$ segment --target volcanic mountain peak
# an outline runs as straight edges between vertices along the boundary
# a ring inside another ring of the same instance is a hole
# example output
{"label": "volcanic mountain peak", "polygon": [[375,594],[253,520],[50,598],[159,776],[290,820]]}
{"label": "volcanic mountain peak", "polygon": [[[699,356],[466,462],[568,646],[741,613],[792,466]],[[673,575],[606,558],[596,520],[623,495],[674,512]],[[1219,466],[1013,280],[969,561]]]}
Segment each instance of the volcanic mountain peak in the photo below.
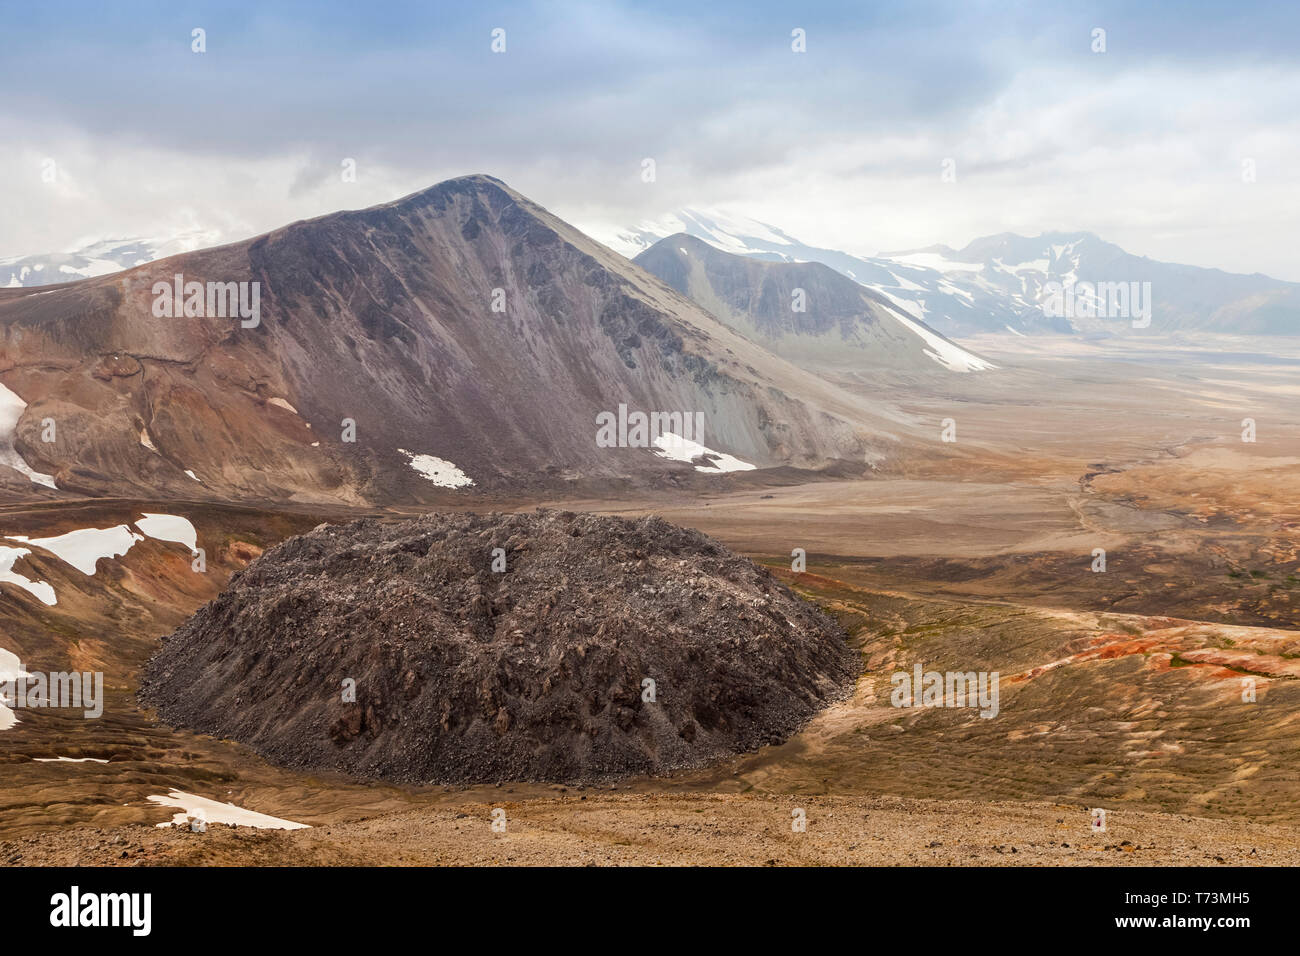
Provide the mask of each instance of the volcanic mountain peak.
{"label": "volcanic mountain peak", "polygon": [[497,206],[511,202],[527,205],[533,213],[542,217],[550,214],[514,190],[501,180],[485,173],[472,173],[438,182],[395,199],[367,207],[339,210],[287,224],[254,239],[276,236],[306,226],[371,219],[390,213],[409,213],[422,209],[442,212],[459,197],[474,197]]}
{"label": "volcanic mountain peak", "polygon": [[427,200],[459,194],[484,193],[507,197],[514,201],[532,202],[499,178],[486,173],[471,173],[441,181],[389,202],[370,207],[372,210],[421,204]]}
{"label": "volcanic mountain peak", "polygon": [[[491,176],[476,175],[450,180],[383,205],[300,221],[255,238],[41,291],[0,290],[0,367],[4,384],[25,404],[11,445],[35,472],[52,475],[60,489],[92,494],[172,492],[230,497],[369,503],[601,482],[699,480],[711,460],[816,468],[847,460],[861,467],[880,459],[908,418],[847,393],[767,352],[674,291]],[[622,409],[703,416],[706,434],[686,436],[706,459],[676,462],[648,443],[602,448],[595,440],[598,416]],[[261,313],[251,322],[211,306],[225,288],[256,291]],[[57,422],[57,442],[40,441],[41,421]],[[455,489],[437,478],[456,475]]]}

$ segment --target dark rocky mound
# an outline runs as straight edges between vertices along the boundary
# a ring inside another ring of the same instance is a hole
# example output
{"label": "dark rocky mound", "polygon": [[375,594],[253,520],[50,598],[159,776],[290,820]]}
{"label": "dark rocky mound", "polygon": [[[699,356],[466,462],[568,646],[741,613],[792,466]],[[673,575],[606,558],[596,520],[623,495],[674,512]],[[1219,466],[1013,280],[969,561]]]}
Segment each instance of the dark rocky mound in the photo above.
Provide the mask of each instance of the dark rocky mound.
{"label": "dark rocky mound", "polygon": [[[696,766],[786,738],[829,700],[843,695],[856,675],[856,660],[839,625],[755,565],[702,534],[652,518],[634,520],[544,510],[535,514],[430,515],[397,523],[366,519],[344,526],[324,526],[280,544],[232,579],[228,588],[169,637],[147,667],[140,697],[173,724],[245,742],[275,762],[403,782],[578,781]],[[355,679],[356,703],[343,702],[342,683]],[[506,571],[493,571],[495,548],[505,549]],[[645,679],[654,680],[654,702],[645,699]]]}

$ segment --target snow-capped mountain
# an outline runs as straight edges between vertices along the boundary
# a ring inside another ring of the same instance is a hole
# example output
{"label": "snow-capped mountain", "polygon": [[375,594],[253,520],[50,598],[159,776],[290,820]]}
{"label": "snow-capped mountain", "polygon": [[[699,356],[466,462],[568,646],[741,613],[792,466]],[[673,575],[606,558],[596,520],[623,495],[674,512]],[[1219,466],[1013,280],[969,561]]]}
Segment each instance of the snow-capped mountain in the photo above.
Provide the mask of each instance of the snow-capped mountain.
{"label": "snow-capped mountain", "polygon": [[727,252],[771,261],[820,262],[882,295],[900,310],[949,336],[1010,329],[1021,334],[1039,331],[1071,332],[1070,323],[1046,316],[1033,297],[1047,278],[1032,275],[1030,265],[1000,263],[967,262],[961,254],[942,246],[872,257],[809,245],[768,224],[716,211],[685,210],[609,237],[606,243],[625,255],[634,256],[675,232],[685,232]]}
{"label": "snow-capped mountain", "polygon": [[100,239],[78,244],[77,248],[70,252],[0,258],[0,288],[12,288],[50,285],[106,275],[172,255],[216,245],[220,234],[213,232],[186,232],[167,238]]}
{"label": "snow-capped mountain", "polygon": [[943,245],[866,257],[806,244],[771,225],[715,211],[686,210],[604,238],[608,246],[633,258],[661,239],[679,232],[694,236],[726,252],[772,261],[823,263],[884,296],[898,308],[949,336],[1008,331],[1023,335],[1048,332],[1089,334],[1136,330],[1171,332],[1203,330],[1222,333],[1300,335],[1300,285],[1257,274],[1243,275],[1137,257],[1087,232],[1053,232],[1030,238],[1008,233],[976,239],[959,251]]}
{"label": "snow-capped mountain", "polygon": [[876,369],[905,373],[935,371],[935,366],[962,373],[993,369],[995,365],[952,342],[881,295],[819,262],[777,262],[723,251],[697,237],[679,233],[664,239],[632,260],[736,330],[785,359],[810,370],[848,365],[858,370]]}

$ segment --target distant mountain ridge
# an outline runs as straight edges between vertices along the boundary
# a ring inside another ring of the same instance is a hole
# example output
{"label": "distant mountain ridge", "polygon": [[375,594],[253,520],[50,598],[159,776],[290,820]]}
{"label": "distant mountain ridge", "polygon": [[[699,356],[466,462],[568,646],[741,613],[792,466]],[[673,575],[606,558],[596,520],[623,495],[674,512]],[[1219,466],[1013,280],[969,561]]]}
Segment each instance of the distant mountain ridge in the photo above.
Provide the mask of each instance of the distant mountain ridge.
{"label": "distant mountain ridge", "polygon": [[838,367],[921,373],[941,368],[954,372],[976,372],[993,368],[993,364],[958,346],[872,289],[863,286],[819,262],[774,261],[725,252],[696,237],[681,232],[662,240],[632,260],[732,327],[777,354],[810,370]]}
{"label": "distant mountain ridge", "polygon": [[[1151,283],[1151,332],[1286,335],[1300,334],[1300,283],[1163,262],[1132,255],[1089,232],[1049,232],[1033,238],[1007,232],[978,238],[959,250],[942,244],[866,257],[804,243],[776,226],[714,210],[686,209],[634,228],[595,236],[610,248],[632,259],[669,235],[688,234],[728,253],[769,261],[822,263],[881,295],[903,312],[948,337],[991,332],[1089,334],[1118,333],[1133,328],[1129,315],[1089,315],[1084,311],[1060,316],[1044,306],[1052,284]],[[44,286],[110,274],[170,256],[216,245],[218,233],[188,232],[167,237],[96,240],[69,252],[0,258],[0,288]]]}
{"label": "distant mountain ridge", "polygon": [[806,244],[774,226],[730,214],[687,209],[605,238],[612,249],[634,258],[667,236],[684,232],[726,252],[769,261],[819,262],[879,293],[908,314],[948,336],[1008,331],[1024,335],[1041,333],[1102,334],[1134,331],[1132,316],[1082,308],[1060,316],[1049,307],[1056,286],[1077,285],[1082,290],[1102,283],[1149,284],[1151,311],[1149,330],[1157,333],[1208,332],[1224,334],[1300,335],[1300,285],[1257,274],[1245,275],[1136,257],[1088,232],[1052,232],[1031,238],[1007,232],[976,239],[959,250],[939,245],[866,257]]}
{"label": "distant mountain ridge", "polygon": [[137,238],[101,239],[82,244],[70,252],[0,258],[0,288],[19,288],[51,285],[111,274],[173,255],[215,245],[219,240],[219,234],[214,232],[182,232],[166,238]]}

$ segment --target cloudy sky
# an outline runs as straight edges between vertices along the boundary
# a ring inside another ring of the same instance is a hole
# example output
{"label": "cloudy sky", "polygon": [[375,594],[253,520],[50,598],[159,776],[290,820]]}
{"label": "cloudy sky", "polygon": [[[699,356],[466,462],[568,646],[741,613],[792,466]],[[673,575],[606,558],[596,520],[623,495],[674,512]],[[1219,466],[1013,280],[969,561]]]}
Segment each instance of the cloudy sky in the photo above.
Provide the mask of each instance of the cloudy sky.
{"label": "cloudy sky", "polygon": [[[1300,280],[1296,242],[1300,174],[1300,4],[1268,2],[1049,3],[691,2],[406,3],[402,2],[115,3],[46,1],[5,7],[0,42],[0,182],[4,183],[0,257],[68,250],[90,237],[163,236],[197,229],[233,241],[315,214],[376,204],[466,172],[490,172],[582,228],[600,234],[685,207],[719,208],[775,224],[806,242],[864,254],[942,243],[957,246],[990,233],[1088,229],[1139,255]],[[193,29],[206,30],[206,53],[192,52]],[[341,163],[356,160],[356,182],[343,182]],[[505,30],[505,53],[490,49],[495,28]],[[791,50],[795,28],[806,33],[806,53]],[[645,158],[656,160],[655,182],[641,180]],[[1105,52],[1094,52],[1096,29],[1105,30]],[[956,182],[941,179],[944,160],[951,160]]]}

